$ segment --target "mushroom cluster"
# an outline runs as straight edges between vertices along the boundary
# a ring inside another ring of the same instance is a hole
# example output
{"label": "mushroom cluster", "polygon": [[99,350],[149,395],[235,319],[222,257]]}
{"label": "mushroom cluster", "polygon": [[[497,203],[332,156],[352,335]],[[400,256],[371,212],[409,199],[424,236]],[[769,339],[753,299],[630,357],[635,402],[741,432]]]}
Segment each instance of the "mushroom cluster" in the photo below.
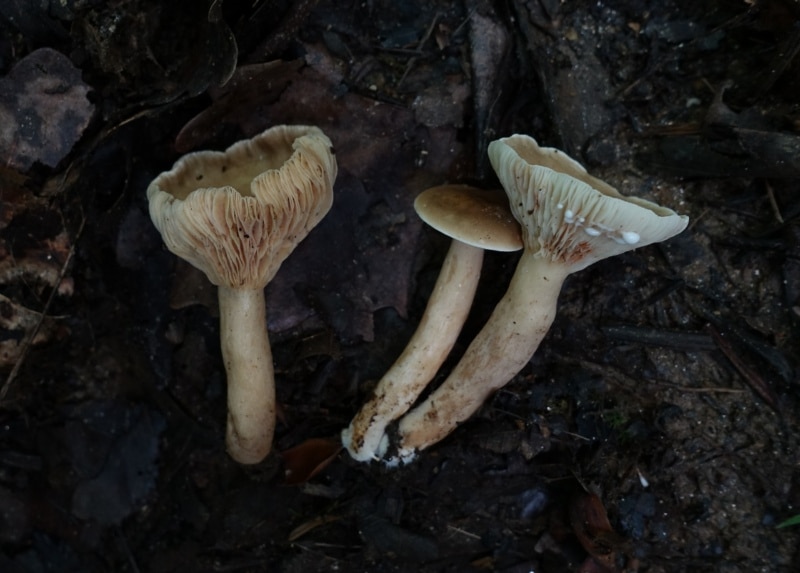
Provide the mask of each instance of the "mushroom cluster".
{"label": "mushroom cluster", "polygon": [[[529,136],[516,135],[492,142],[487,153],[507,195],[457,184],[430,188],[417,197],[414,206],[422,221],[453,239],[421,321],[404,351],[380,380],[371,396],[340,436],[351,457],[359,461],[380,460],[390,465],[412,461],[417,452],[443,439],[481,406],[488,396],[510,381],[530,360],[554,321],[560,289],[567,276],[603,259],[670,238],[687,228],[688,218],[644,199],[623,196],[608,184],[589,175],[580,164],[556,149],[541,147]],[[187,155],[151,183],[147,191],[151,217],[169,250],[201,269],[218,289],[222,354],[228,380],[228,413],[226,441],[230,456],[242,463],[258,463],[270,452],[275,423],[275,396],[272,359],[267,331],[264,289],[286,257],[330,209],[337,164],[328,138],[315,126],[278,126],[220,152],[200,152]],[[506,293],[446,379],[422,401],[418,399],[451,352],[471,308],[480,275],[484,250],[511,251],[524,249]]]}
{"label": "mushroom cluster", "polygon": [[505,196],[500,192],[483,190],[464,185],[443,185],[426,190],[417,197],[414,203],[415,210],[423,221],[452,239],[437,280],[417,329],[400,356],[380,380],[371,396],[341,435],[343,444],[353,458],[359,461],[378,459],[388,446],[385,430],[389,424],[407,411],[434,376],[452,349],[467,317],[477,288],[485,250],[514,251],[522,248],[520,228],[512,216]]}
{"label": "mushroom cluster", "polygon": [[477,410],[488,396],[506,384],[529,362],[553,321],[562,284],[567,276],[605,258],[667,239],[683,231],[688,223],[688,218],[644,199],[623,196],[608,184],[589,175],[580,164],[556,149],[540,147],[534,139],[521,134],[491,142],[488,156],[508,196],[512,214],[521,226],[524,249],[507,291],[488,320],[444,382],[421,403],[400,419],[392,442],[384,435],[374,456],[391,465],[411,461],[418,451],[440,441]]}
{"label": "mushroom cluster", "polygon": [[228,412],[226,442],[229,453],[238,462],[249,464],[260,462],[270,452],[275,424],[275,398],[273,364],[267,331],[264,289],[289,254],[331,208],[337,165],[330,141],[319,128],[306,126],[276,126],[250,139],[236,143],[223,152],[209,151],[191,153],[178,160],[171,170],[159,175],[147,188],[150,215],[168,249],[204,272],[211,283],[218,287],[221,347],[228,385]]}

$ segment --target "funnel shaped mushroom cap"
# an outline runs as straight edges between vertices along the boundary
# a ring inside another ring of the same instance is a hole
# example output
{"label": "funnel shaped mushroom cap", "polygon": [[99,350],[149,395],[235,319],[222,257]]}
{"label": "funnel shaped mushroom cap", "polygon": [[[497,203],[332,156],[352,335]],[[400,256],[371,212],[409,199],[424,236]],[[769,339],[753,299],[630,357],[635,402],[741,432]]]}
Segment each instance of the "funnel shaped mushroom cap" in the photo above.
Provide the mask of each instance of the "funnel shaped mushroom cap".
{"label": "funnel shaped mushroom cap", "polygon": [[148,187],[147,193],[151,217],[169,250],[203,271],[214,285],[236,288],[261,289],[271,280],[283,261],[330,209],[337,166],[330,140],[315,126],[276,126],[250,139],[238,142],[223,152],[205,151],[188,154],[177,161],[171,170],[161,174]]}
{"label": "funnel shaped mushroom cap", "polygon": [[688,223],[688,218],[644,199],[623,196],[608,184],[588,174],[583,166],[557,149],[540,147],[534,139],[524,135],[515,135],[491,143],[488,150],[490,161],[509,197],[512,212],[523,228],[523,239],[527,248],[544,260],[567,265],[570,272],[578,271],[597,261],[640,247],[668,239],[684,230]]}

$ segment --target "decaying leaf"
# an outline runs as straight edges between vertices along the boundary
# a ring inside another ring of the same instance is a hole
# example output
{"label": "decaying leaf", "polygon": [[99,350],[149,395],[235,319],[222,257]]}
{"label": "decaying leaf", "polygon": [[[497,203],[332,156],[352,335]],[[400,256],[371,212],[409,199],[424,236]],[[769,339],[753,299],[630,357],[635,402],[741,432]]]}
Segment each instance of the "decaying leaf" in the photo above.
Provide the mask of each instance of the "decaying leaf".
{"label": "decaying leaf", "polygon": [[0,293],[0,368],[12,366],[21,356],[24,349],[24,342],[27,336],[34,331],[38,323],[43,321],[31,344],[40,344],[50,339],[56,328],[56,321],[50,317],[42,317],[42,314],[20,305]]}
{"label": "decaying leaf", "polygon": [[53,288],[59,285],[63,265],[67,258],[70,247],[69,234],[64,230],[60,215],[35,198],[27,195],[25,191],[20,191],[15,200],[4,193],[3,214],[0,218],[0,228],[3,232],[0,242],[0,284],[11,284],[23,281],[29,286],[40,287],[45,286]]}
{"label": "decaying leaf", "polygon": [[18,295],[26,293],[41,301],[49,289],[51,296],[71,296],[74,287],[72,278],[63,275],[71,255],[72,241],[64,226],[61,214],[50,206],[46,200],[36,195],[26,185],[28,180],[12,169],[2,169],[0,173],[0,269],[0,285],[9,288],[4,295],[0,295],[0,367],[15,365],[24,355],[29,344],[41,344],[52,338],[58,331],[58,325],[51,317],[43,317],[40,311],[46,309],[46,304],[23,302]]}
{"label": "decaying leaf", "polygon": [[640,157],[643,164],[664,172],[684,176],[725,177],[762,177],[795,179],[800,176],[800,135],[784,127],[792,124],[790,114],[771,116],[756,108],[747,109],[739,113],[734,112],[723,102],[724,86],[717,93],[707,112],[702,124],[688,124],[653,130],[659,136],[653,145],[646,146]]}
{"label": "decaying leaf", "polygon": [[328,466],[343,448],[339,440],[319,438],[312,438],[288,450],[281,452],[284,464],[285,472],[284,485],[299,485],[306,482]]}
{"label": "decaying leaf", "polygon": [[602,500],[596,495],[587,493],[576,497],[572,502],[570,508],[570,521],[575,534],[581,544],[594,560],[609,570],[613,570],[618,548],[622,542],[622,538],[615,532],[608,519]]}
{"label": "decaying leaf", "polygon": [[183,153],[201,146],[206,142],[219,136],[225,129],[235,125],[272,103],[278,98],[303,63],[300,59],[291,61],[277,61],[239,66],[229,81],[223,87],[212,87],[207,91],[213,100],[212,104],[189,121],[177,135],[175,143],[176,150]]}
{"label": "decaying leaf", "polygon": [[37,162],[49,167],[55,167],[71,150],[89,123],[95,107],[87,98],[90,87],[81,80],[81,72],[66,56],[50,48],[40,48],[19,61],[6,76],[0,80],[0,154],[8,166],[25,171]]}
{"label": "decaying leaf", "polygon": [[236,39],[222,16],[222,1],[212,0],[184,3],[156,3],[139,0],[129,0],[124,11],[115,2],[103,3],[79,11],[74,17],[73,30],[95,69],[105,80],[100,91],[106,96],[113,96],[136,107],[146,100],[152,105],[169,102],[185,95],[192,96],[202,93],[211,85],[223,85],[234,71],[238,55]]}

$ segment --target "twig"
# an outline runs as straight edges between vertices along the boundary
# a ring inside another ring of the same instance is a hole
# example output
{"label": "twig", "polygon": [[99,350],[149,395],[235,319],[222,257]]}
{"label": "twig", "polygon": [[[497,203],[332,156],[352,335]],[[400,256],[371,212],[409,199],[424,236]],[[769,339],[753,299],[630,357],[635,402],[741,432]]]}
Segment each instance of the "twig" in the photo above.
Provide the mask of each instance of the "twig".
{"label": "twig", "polygon": [[76,243],[81,235],[85,225],[87,216],[83,215],[80,224],[66,258],[61,268],[56,282],[49,295],[41,312],[39,319],[33,329],[26,335],[21,344],[22,348],[19,358],[10,372],[3,385],[0,389],[0,404],[3,403],[24,362],[33,342],[39,331],[46,317],[58,290],[58,286],[62,281],[66,275],[70,263],[74,255]]}
{"label": "twig", "polygon": [[577,433],[566,431],[560,431],[556,436],[564,435],[572,437],[587,442],[591,442],[592,440],[591,438],[581,435]]}
{"label": "twig", "polygon": [[718,348],[727,358],[755,393],[763,399],[775,412],[780,413],[777,397],[772,389],[764,378],[752,367],[743,360],[741,356],[729,341],[714,326],[709,324],[707,328]]}
{"label": "twig", "polygon": [[652,381],[655,385],[663,386],[683,392],[708,393],[719,393],[740,394],[745,391],[741,389],[721,387],[693,387],[675,384],[663,381]]}
{"label": "twig", "polygon": [[122,548],[127,557],[129,565],[133,573],[140,573],[141,569],[139,568],[135,557],[132,553],[128,542],[122,529],[116,527],[116,536],[119,542],[122,546]]}
{"label": "twig", "polygon": [[473,7],[469,11],[466,16],[458,26],[452,31],[451,37],[457,36],[469,23],[470,19],[474,12],[478,9]]}
{"label": "twig", "polygon": [[480,539],[480,536],[450,524],[448,523],[447,528],[452,530],[465,536],[474,539]]}
{"label": "twig", "polygon": [[[705,333],[663,329],[650,327],[643,327],[626,324],[621,324],[601,327],[601,331],[609,338],[616,341],[637,343],[642,345],[667,347],[690,351],[709,350],[717,348],[710,335]],[[677,283],[679,287],[683,283]],[[675,285],[669,285],[670,289]]]}
{"label": "twig", "polygon": [[[577,362],[584,368],[590,372],[603,375],[608,382],[622,388],[628,389],[639,387],[639,381],[613,367],[584,360]],[[648,379],[647,382],[653,384],[685,392],[708,393],[740,393],[744,390],[721,387],[694,387],[676,384],[664,380],[654,379]]]}
{"label": "twig", "polygon": [[784,224],[784,219],[782,216],[781,212],[774,195],[773,189],[769,182],[765,181],[765,185],[768,199],[776,219],[780,224]]}
{"label": "twig", "polygon": [[[417,51],[422,52],[423,47],[431,36],[440,17],[438,12],[433,19],[425,34],[418,44],[416,48]],[[403,74],[396,84],[396,88],[399,89],[409,73],[418,58],[414,57],[407,62],[406,68]]]}
{"label": "twig", "polygon": [[326,525],[330,523],[333,523],[341,519],[341,516],[333,515],[320,515],[306,522],[295,528],[289,533],[288,540],[290,542],[294,542],[296,541],[307,533],[320,526]]}

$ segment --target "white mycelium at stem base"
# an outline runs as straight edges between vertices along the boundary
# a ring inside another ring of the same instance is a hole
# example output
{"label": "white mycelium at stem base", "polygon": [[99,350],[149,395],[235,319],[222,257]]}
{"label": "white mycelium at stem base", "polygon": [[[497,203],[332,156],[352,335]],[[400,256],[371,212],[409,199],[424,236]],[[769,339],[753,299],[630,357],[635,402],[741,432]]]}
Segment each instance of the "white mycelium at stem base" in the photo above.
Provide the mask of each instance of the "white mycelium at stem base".
{"label": "white mycelium at stem base", "polygon": [[218,286],[221,326],[221,344],[228,385],[228,412],[226,443],[230,456],[240,463],[251,464],[260,462],[270,452],[275,423],[275,395],[272,359],[267,332],[264,289],[285,259],[331,207],[337,167],[330,140],[318,128],[310,126],[276,126],[248,140],[237,142],[224,152],[208,151],[191,153],[178,160],[171,170],[160,174],[149,186],[147,192],[151,217],[169,250],[204,272],[212,284]]}
{"label": "white mycelium at stem base", "polygon": [[469,312],[479,280],[484,250],[453,240],[449,249],[425,311],[416,331],[401,355],[381,379],[369,401],[363,406],[342,435],[342,441],[351,456],[358,461],[368,461],[376,458],[389,445],[385,434],[386,426],[405,412],[419,396],[446,358],[453,346]]}
{"label": "white mycelium at stem base", "polygon": [[509,197],[512,212],[522,226],[525,249],[506,293],[483,328],[470,345],[461,360],[444,382],[421,404],[399,421],[397,452],[390,452],[389,463],[410,461],[418,451],[438,442],[476,411],[490,394],[503,386],[528,363],[555,317],[558,296],[565,277],[597,261],[632,249],[668,239],[686,228],[688,219],[654,203],[634,197],[624,197],[607,184],[587,174],[582,166],[558,150],[540,147],[531,137],[517,135],[490,143],[488,156]]}
{"label": "white mycelium at stem base", "polygon": [[567,275],[563,265],[549,263],[537,258],[529,252],[524,252],[505,295],[498,304],[484,327],[473,340],[465,354],[443,384],[420,406],[401,419],[399,427],[400,445],[399,458],[406,459],[416,451],[440,441],[481,406],[488,396],[504,385],[525,366],[548,331],[556,314],[557,300],[563,281]]}
{"label": "white mycelium at stem base", "polygon": [[342,443],[353,458],[359,461],[378,460],[389,445],[385,432],[388,425],[408,410],[434,376],[452,349],[470,310],[480,276],[484,250],[513,251],[522,248],[519,226],[510,213],[506,197],[500,192],[483,190],[463,185],[444,185],[428,189],[418,196],[414,204],[417,213],[429,225],[453,239],[420,323],[404,351],[378,383],[372,395],[342,433]]}

